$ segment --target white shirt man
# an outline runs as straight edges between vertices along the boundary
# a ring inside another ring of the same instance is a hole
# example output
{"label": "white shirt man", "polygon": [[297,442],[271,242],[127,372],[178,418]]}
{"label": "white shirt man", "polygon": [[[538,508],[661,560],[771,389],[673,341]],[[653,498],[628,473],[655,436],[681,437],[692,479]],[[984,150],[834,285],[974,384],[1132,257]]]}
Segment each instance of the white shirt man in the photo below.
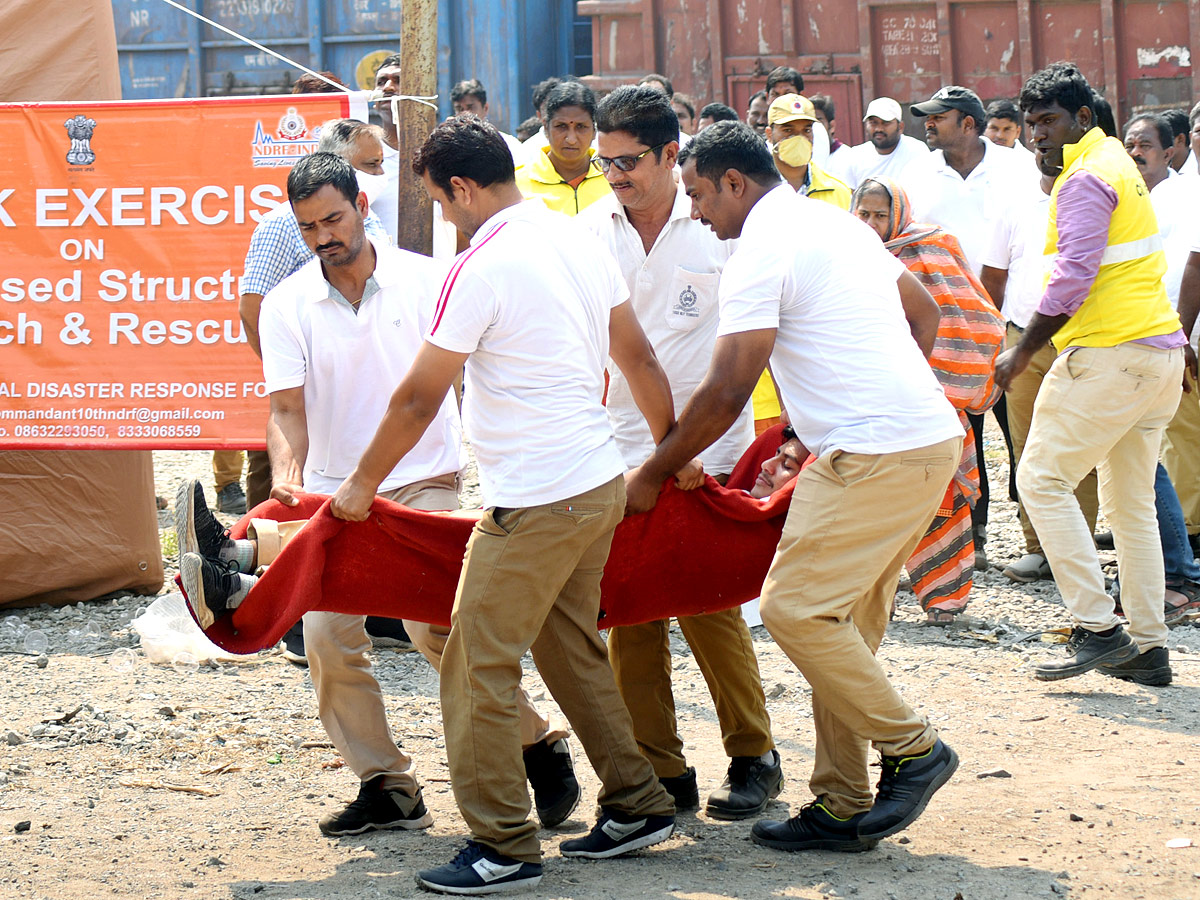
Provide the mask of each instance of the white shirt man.
{"label": "white shirt man", "polygon": [[1168,166],[1168,175],[1151,189],[1150,196],[1158,223],[1168,269],[1163,278],[1169,301],[1178,310],[1179,293],[1183,270],[1192,248],[1200,234],[1196,221],[1197,205],[1200,201],[1200,180],[1183,175]]}
{"label": "white shirt man", "polygon": [[1007,321],[1023,329],[1027,327],[1043,295],[1046,269],[1045,246],[1050,204],[1050,196],[1035,184],[1019,190],[1017,197],[1003,207],[994,223],[991,237],[980,258],[981,266],[1008,271],[1001,311]]}
{"label": "white shirt man", "polygon": [[[715,238],[710,229],[690,217],[690,200],[679,190],[669,220],[648,254],[640,237],[615,195],[600,200],[582,213],[579,222],[596,234],[617,260],[629,289],[634,310],[670,382],[676,409],[681,411],[706,372],[718,324],[717,290],[722,267],[735,246]],[[620,370],[611,372],[607,408],[623,459],[629,469],[638,465],[654,450],[653,438]],[[748,405],[732,428],[700,456],[708,472],[728,474],[753,439],[753,412]]]}
{"label": "white shirt man", "polygon": [[870,102],[863,120],[868,138],[864,143],[848,148],[830,157],[826,166],[827,171],[843,181],[853,190],[867,178],[882,177],[898,179],[903,171],[913,162],[928,155],[930,151],[924,142],[903,133],[902,110],[899,103],[890,98],[880,97]]}
{"label": "white shirt man", "polygon": [[[267,295],[259,321],[266,388],[269,393],[303,386],[309,444],[304,470],[304,488],[315,493],[332,493],[353,470],[387,406],[390,388],[405,375],[426,331],[447,269],[429,258],[390,247],[380,240],[372,240],[377,259],[375,271],[357,310],[325,280],[319,261],[313,260]],[[436,475],[457,473],[464,463],[458,412],[453,397],[447,395],[439,414],[416,448],[396,466],[380,486],[383,492]]]}
{"label": "white shirt man", "polygon": [[1036,184],[1037,172],[1029,157],[983,139],[984,157],[964,178],[947,163],[943,150],[933,151],[910,165],[899,178],[911,201],[914,221],[938,225],[957,238],[973,271],[978,274],[982,266],[981,257],[990,239],[993,225],[1016,188],[1015,183]]}

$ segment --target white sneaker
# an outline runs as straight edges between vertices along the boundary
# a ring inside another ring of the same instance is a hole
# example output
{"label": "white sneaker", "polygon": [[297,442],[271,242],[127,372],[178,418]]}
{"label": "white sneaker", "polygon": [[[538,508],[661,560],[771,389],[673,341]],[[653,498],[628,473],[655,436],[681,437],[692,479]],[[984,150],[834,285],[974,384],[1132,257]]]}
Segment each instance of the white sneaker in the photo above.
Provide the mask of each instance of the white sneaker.
{"label": "white sneaker", "polygon": [[1023,583],[1029,583],[1045,578],[1051,578],[1052,574],[1048,563],[1043,555],[1035,553],[1027,553],[1017,561],[1005,567],[1001,573],[1013,581]]}

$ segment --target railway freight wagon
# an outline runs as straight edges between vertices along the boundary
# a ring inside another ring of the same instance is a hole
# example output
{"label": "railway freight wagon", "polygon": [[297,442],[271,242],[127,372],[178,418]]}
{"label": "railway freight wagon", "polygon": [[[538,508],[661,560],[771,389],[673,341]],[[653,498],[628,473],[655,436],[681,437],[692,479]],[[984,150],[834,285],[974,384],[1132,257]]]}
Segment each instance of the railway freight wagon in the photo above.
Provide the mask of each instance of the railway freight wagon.
{"label": "railway freight wagon", "polygon": [[[837,104],[839,137],[862,141],[861,120],[865,103],[876,96],[891,96],[905,107],[928,98],[942,84],[962,84],[975,90],[985,101],[1016,96],[1025,77],[1053,60],[1074,60],[1113,105],[1120,123],[1136,111],[1190,106],[1200,92],[1190,55],[1200,41],[1200,5],[1192,0],[967,0],[918,3],[890,0],[580,0],[577,11],[592,18],[593,87],[609,88],[651,71],[662,72],[699,103],[721,100],[744,114],[750,94],[764,85],[766,73],[784,63],[804,72],[806,92],[829,94]],[[922,133],[909,118],[909,134]]]}
{"label": "railway freight wagon", "polygon": [[[530,97],[532,84],[563,71],[586,76],[590,71],[590,19],[577,15],[574,0],[439,0],[438,68],[441,115],[450,114],[449,91],[455,81],[476,76],[484,83],[489,93],[490,120],[508,132],[533,112]],[[145,99],[286,93],[300,71],[159,0],[113,0],[124,99]],[[398,48],[404,0],[182,0],[189,8],[312,69],[331,71],[351,87],[371,87],[378,62]]]}

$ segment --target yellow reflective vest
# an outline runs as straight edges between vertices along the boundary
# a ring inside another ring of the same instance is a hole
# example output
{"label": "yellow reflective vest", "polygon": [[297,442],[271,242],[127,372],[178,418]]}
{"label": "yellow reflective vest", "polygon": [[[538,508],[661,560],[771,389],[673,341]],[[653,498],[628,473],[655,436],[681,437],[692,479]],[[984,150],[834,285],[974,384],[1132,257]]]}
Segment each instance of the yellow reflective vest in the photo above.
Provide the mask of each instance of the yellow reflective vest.
{"label": "yellow reflective vest", "polygon": [[[1163,283],[1166,261],[1149,191],[1139,171],[1120,142],[1094,127],[1077,143],[1064,146],[1064,168],[1052,190],[1045,252],[1050,259],[1057,253],[1059,235],[1057,227],[1057,200],[1060,189],[1074,173],[1087,172],[1110,186],[1119,198],[1109,224],[1106,248],[1095,279],[1084,302],[1052,339],[1058,352],[1073,346],[1108,347],[1135,340],[1172,333],[1180,329],[1180,319],[1169,303]],[[1047,265],[1047,280],[1053,265]]]}

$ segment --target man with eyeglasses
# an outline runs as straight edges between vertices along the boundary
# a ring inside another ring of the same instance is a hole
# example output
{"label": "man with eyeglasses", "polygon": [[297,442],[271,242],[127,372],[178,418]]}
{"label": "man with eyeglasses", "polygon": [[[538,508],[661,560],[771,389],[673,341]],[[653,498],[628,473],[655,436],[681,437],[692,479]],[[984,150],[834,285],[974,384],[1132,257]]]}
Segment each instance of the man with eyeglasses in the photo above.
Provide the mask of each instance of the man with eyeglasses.
{"label": "man with eyeglasses", "polygon": [[[633,308],[671,384],[675,408],[682,409],[703,378],[716,339],[718,279],[732,248],[690,217],[690,202],[680,191],[674,175],[678,146],[678,122],[669,100],[650,86],[625,86],[609,94],[597,108],[598,152],[593,162],[604,172],[614,196],[600,199],[580,215],[579,221],[599,236],[617,260],[630,291]],[[738,607],[718,613],[678,619],[711,690],[730,764],[725,782],[707,798],[706,813],[718,819],[740,819],[759,814],[783,786],[780,759],[776,752],[750,633]],[[608,644],[610,661],[631,716],[638,744],[681,811],[699,806],[696,770],[686,763],[675,719],[667,619],[647,624],[612,628]],[[623,375],[613,370],[606,407],[626,466],[633,470],[647,458],[656,445]],[[748,404],[731,428],[702,453],[704,466],[722,483],[754,438],[752,411]]]}

